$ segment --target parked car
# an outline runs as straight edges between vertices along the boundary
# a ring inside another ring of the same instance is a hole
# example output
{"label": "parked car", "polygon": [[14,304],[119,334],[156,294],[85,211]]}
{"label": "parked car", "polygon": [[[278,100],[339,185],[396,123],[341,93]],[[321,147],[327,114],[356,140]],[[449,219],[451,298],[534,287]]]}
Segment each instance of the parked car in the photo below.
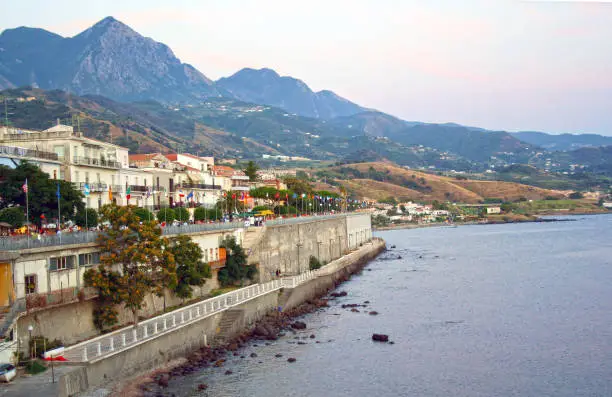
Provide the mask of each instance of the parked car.
{"label": "parked car", "polygon": [[9,382],[14,378],[16,377],[16,369],[14,365],[5,363],[6,364],[0,364],[0,381]]}

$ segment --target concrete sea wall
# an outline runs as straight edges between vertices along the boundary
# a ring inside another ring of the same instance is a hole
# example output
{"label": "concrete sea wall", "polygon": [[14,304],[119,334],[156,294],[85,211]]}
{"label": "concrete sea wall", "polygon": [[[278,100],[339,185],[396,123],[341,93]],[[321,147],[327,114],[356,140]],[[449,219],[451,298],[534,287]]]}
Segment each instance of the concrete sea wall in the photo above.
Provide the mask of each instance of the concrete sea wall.
{"label": "concrete sea wall", "polygon": [[[360,270],[372,259],[386,248],[383,239],[374,239],[370,242],[364,243],[356,250],[330,263],[319,270],[316,277],[294,288],[285,288],[256,298],[228,310],[189,325],[111,356],[75,368],[75,370],[62,376],[60,380],[60,396],[72,396],[89,388],[115,384],[121,378],[152,370],[173,359],[185,356],[208,343],[214,343],[217,337],[230,337],[241,332],[270,312],[280,307],[284,310],[298,306],[309,300],[323,295],[339,283],[345,280],[353,273]],[[230,328],[223,329],[231,335],[220,335],[224,317],[230,312],[241,312],[232,323]]]}

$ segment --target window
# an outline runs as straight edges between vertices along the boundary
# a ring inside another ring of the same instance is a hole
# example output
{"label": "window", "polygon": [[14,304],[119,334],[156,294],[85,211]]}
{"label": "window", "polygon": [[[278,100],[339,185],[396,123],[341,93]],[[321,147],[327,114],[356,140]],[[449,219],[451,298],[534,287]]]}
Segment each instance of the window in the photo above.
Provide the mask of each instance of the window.
{"label": "window", "polygon": [[100,183],[101,182],[101,178],[100,173],[97,173],[96,175],[97,179],[97,183]]}
{"label": "window", "polygon": [[88,266],[98,264],[100,263],[100,253],[98,252],[91,252],[93,253],[81,254],[79,256],[79,266]]}
{"label": "window", "polygon": [[89,183],[89,172],[85,172],[85,182],[88,183]]}
{"label": "window", "polygon": [[75,268],[74,267],[74,256],[64,256],[60,257],[50,258],[50,265],[49,270],[52,271],[58,271]]}
{"label": "window", "polygon": [[79,171],[75,171],[75,178],[74,182],[80,182],[79,175]]}
{"label": "window", "polygon": [[53,170],[53,178],[54,180],[57,179],[57,170]]}
{"label": "window", "polygon": [[37,292],[37,275],[33,274],[31,274],[25,276],[25,289],[26,295],[31,294],[33,294]]}

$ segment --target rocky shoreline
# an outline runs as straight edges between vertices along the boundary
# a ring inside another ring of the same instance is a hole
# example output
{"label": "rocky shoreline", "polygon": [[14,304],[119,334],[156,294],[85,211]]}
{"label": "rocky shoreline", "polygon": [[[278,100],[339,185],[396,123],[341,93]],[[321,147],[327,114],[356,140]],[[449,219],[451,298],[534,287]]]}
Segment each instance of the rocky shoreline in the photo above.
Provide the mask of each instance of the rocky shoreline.
{"label": "rocky shoreline", "polygon": [[[348,295],[345,291],[339,292],[332,292],[341,284],[349,279],[351,275],[347,274],[336,280],[332,288],[325,291],[316,298],[309,300],[294,308],[280,312],[270,312],[251,327],[222,346],[208,347],[201,348],[191,354],[185,359],[132,380],[118,390],[120,396],[129,392],[130,396],[157,397],[173,395],[165,392],[171,380],[192,374],[204,368],[214,367],[222,369],[226,360],[230,357],[247,358],[239,351],[252,343],[258,341],[265,344],[269,344],[288,333],[293,333],[307,328],[307,324],[297,319],[303,316],[328,307],[328,301]],[[367,301],[362,304],[343,304],[342,308],[358,311],[357,307],[366,307],[370,303]],[[194,390],[203,391],[209,387],[206,383],[194,384]],[[286,362],[291,363],[297,360],[293,357],[288,357]],[[256,353],[250,353],[249,358],[257,357]],[[225,370],[226,375],[232,374],[232,370]],[[315,339],[317,335],[311,334],[308,338]],[[377,311],[370,311],[370,315],[377,315]],[[360,270],[370,262],[366,261]]]}

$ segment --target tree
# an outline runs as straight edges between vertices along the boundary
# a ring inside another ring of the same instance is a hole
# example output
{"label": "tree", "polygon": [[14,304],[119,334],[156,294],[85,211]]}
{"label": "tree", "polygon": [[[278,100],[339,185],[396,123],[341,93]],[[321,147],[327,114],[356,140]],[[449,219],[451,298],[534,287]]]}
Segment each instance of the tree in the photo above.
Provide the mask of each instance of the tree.
{"label": "tree", "polygon": [[94,227],[98,225],[98,214],[96,210],[92,208],[87,208],[86,210],[78,212],[75,217],[75,222],[78,226],[85,227]]}
{"label": "tree", "polygon": [[175,219],[175,214],[174,210],[170,208],[164,207],[157,214],[157,218],[159,222],[163,222],[172,223]]}
{"label": "tree", "polygon": [[208,209],[204,207],[197,207],[194,211],[194,221],[216,220],[221,219],[222,213],[217,207]]}
{"label": "tree", "polygon": [[289,190],[299,195],[303,193],[311,193],[313,189],[309,182],[305,180],[294,177],[288,176],[282,179]]}
{"label": "tree", "polygon": [[316,270],[322,267],[322,265],[318,258],[312,255],[309,258],[309,269],[312,270]]}
{"label": "tree", "polygon": [[252,182],[257,181],[259,177],[257,173],[260,169],[257,164],[253,161],[249,161],[245,169],[243,170],[246,176],[248,176],[250,181]]}
{"label": "tree", "polygon": [[192,297],[192,286],[203,286],[207,278],[211,278],[212,274],[210,266],[202,261],[203,254],[202,250],[198,244],[192,241],[190,237],[185,235],[180,235],[170,240],[170,245],[168,249],[174,257],[176,264],[176,271],[177,281],[173,292],[179,297],[183,299],[187,299]]}
{"label": "tree", "polygon": [[226,265],[218,272],[218,279],[222,286],[234,285],[238,283],[242,284],[242,283],[246,278],[253,280],[257,273],[256,267],[247,265],[247,256],[242,247],[236,241],[235,236],[227,236],[221,245],[221,247],[225,248],[227,253],[226,260]]}
{"label": "tree", "polygon": [[584,198],[584,195],[580,192],[571,192],[568,197],[571,199],[580,199]]}
{"label": "tree", "polygon": [[182,207],[178,207],[174,209],[175,217],[179,222],[186,222],[188,221],[190,217],[190,213],[189,212],[186,208]]}
{"label": "tree", "polygon": [[13,228],[17,228],[22,227],[25,221],[25,208],[19,207],[11,207],[0,210],[0,222],[5,222],[10,224]]}
{"label": "tree", "polygon": [[22,189],[26,178],[28,182],[28,200],[30,221],[40,222],[40,217],[43,213],[47,218],[58,215],[58,205],[57,190],[59,184],[60,198],[60,206],[62,219],[73,219],[76,213],[84,210],[83,194],[74,188],[71,183],[52,179],[37,166],[28,162],[22,161],[14,170],[4,166],[0,166],[0,178],[3,182],[0,186],[0,197],[2,197],[0,208],[19,206],[26,208],[26,195]]}
{"label": "tree", "polygon": [[176,273],[174,256],[168,248],[169,242],[167,238],[161,237],[161,229],[155,221],[140,222],[139,218],[135,215],[133,206],[118,206],[112,204],[101,207],[101,218],[111,224],[98,238],[102,253],[100,259],[101,263],[98,267],[87,270],[84,275],[85,286],[99,288],[99,303],[97,316],[103,316],[98,322],[101,326],[112,325],[116,318],[116,313],[113,305],[121,304],[133,313],[134,323],[138,322],[137,312],[144,306],[144,299],[150,292],[161,296],[166,288],[174,288],[176,284]]}
{"label": "tree", "polygon": [[146,221],[153,220],[156,218],[155,217],[148,209],[144,208],[136,208],[133,213],[142,221]]}

